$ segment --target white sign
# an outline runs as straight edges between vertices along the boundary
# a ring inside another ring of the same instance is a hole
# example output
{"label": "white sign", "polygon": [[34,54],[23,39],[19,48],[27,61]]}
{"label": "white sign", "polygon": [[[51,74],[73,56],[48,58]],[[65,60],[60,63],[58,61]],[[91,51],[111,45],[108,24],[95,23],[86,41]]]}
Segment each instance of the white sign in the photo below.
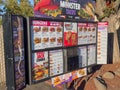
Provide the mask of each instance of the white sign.
{"label": "white sign", "polygon": [[98,37],[97,41],[98,39],[97,48],[97,64],[107,64],[107,37],[108,39],[107,32],[108,22],[99,22],[98,25]]}

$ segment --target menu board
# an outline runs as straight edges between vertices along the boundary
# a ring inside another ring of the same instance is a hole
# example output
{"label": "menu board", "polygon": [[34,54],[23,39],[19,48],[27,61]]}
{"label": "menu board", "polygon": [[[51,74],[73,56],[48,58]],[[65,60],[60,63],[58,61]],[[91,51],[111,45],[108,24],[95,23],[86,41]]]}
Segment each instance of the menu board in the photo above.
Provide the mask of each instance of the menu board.
{"label": "menu board", "polygon": [[12,16],[12,23],[13,37],[13,41],[14,49],[13,47],[14,51],[14,60],[15,64],[14,62],[15,76],[15,86],[16,90],[19,90],[24,87],[26,82],[25,79],[25,65],[24,50],[24,40],[23,29],[24,31],[23,22],[23,18],[19,16]]}
{"label": "menu board", "polygon": [[63,72],[63,51],[61,50],[51,50],[53,51],[49,51],[50,67],[50,76],[59,75],[57,74],[62,74]]}
{"label": "menu board", "polygon": [[96,64],[96,45],[89,45],[88,48],[88,65]]}
{"label": "menu board", "polygon": [[79,59],[79,67],[83,67],[87,66],[87,47],[85,46],[81,46],[83,47],[78,47],[78,51]]}
{"label": "menu board", "polygon": [[33,50],[46,49],[44,48],[58,47],[62,46],[62,39],[63,35],[62,37],[63,33],[62,34],[63,30],[63,25],[62,27],[63,23],[61,22],[48,21],[34,20],[33,20],[32,24],[33,24],[31,28],[31,33],[32,47]]}
{"label": "menu board", "polygon": [[77,23],[69,22],[64,22],[64,46],[72,46],[77,45]]}
{"label": "menu board", "polygon": [[78,23],[78,45],[85,44],[97,43],[96,42],[96,34],[97,24],[91,23]]}
{"label": "menu board", "polygon": [[49,68],[48,61],[48,51],[40,51],[42,52],[33,53],[32,56],[32,80],[35,82],[40,80],[43,79],[47,78],[49,73],[48,68]]}
{"label": "menu board", "polygon": [[34,0],[34,15],[38,17],[56,18],[69,19],[77,19],[87,21],[93,21],[94,19],[94,15],[93,10],[94,12],[95,1],[93,0]]}
{"label": "menu board", "polygon": [[107,32],[108,22],[99,22],[98,25],[98,37],[97,50],[97,64],[107,64],[107,36],[108,38]]}

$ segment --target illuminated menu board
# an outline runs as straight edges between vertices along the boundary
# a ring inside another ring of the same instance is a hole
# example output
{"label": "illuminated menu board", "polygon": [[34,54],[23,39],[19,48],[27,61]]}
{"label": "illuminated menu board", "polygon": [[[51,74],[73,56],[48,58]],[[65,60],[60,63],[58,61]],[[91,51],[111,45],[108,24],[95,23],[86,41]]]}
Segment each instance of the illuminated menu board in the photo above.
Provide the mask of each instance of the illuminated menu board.
{"label": "illuminated menu board", "polygon": [[63,39],[62,33],[63,31],[62,22],[47,21],[35,20],[31,23],[33,24],[31,28],[32,28],[31,31],[32,48],[33,50],[46,49],[44,48],[58,47],[62,46],[62,37]]}

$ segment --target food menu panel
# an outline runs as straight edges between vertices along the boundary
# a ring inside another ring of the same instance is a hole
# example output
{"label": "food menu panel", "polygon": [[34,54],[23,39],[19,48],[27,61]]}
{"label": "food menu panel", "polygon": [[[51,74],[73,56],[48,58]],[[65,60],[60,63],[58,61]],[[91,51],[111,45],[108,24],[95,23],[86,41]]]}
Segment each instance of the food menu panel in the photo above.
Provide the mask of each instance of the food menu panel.
{"label": "food menu panel", "polygon": [[77,23],[69,22],[64,22],[64,46],[73,46],[77,45]]}
{"label": "food menu panel", "polygon": [[81,46],[83,47],[78,47],[78,51],[79,59],[79,67],[83,67],[87,66],[87,47],[85,46]]}
{"label": "food menu panel", "polygon": [[107,36],[108,38],[107,33],[108,22],[99,22],[98,25],[98,37],[97,50],[97,64],[107,64]]}
{"label": "food menu panel", "polygon": [[97,24],[91,23],[78,23],[78,45],[85,44],[97,43],[96,42],[96,34]]}
{"label": "food menu panel", "polygon": [[89,45],[88,48],[88,65],[96,64],[96,45]]}
{"label": "food menu panel", "polygon": [[93,23],[88,23],[88,42],[89,44],[94,43],[96,43],[96,36],[97,32],[96,34],[97,27],[97,24]]}
{"label": "food menu panel", "polygon": [[40,81],[38,80],[44,79],[48,77],[49,73],[48,68],[49,70],[48,59],[48,51],[40,51],[42,52],[33,53],[32,56],[32,79],[35,83],[35,81]]}
{"label": "food menu panel", "polygon": [[12,16],[12,23],[13,37],[13,41],[14,49],[13,47],[14,51],[14,62],[15,76],[15,86],[16,90],[19,90],[24,87],[26,82],[25,79],[25,60],[24,56],[25,58],[24,53],[25,53],[24,50],[24,40],[23,29],[24,31],[23,22],[23,18],[19,16]]}
{"label": "food menu panel", "polygon": [[51,50],[53,51],[49,51],[50,67],[50,76],[58,75],[59,74],[63,73],[63,51],[61,50]]}
{"label": "food menu panel", "polygon": [[48,21],[34,20],[33,19],[31,30],[32,34],[31,32],[32,47],[33,50],[46,49],[44,48],[58,47],[62,46],[62,39],[63,35],[62,37],[63,33],[62,35],[63,29],[63,25],[62,27],[63,23],[61,22]]}

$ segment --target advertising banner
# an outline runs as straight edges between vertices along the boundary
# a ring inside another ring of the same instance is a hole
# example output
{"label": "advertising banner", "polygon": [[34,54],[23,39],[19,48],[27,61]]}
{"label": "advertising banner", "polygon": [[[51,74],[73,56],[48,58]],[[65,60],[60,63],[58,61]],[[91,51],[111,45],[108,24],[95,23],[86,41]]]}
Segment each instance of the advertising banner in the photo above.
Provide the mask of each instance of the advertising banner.
{"label": "advertising banner", "polygon": [[24,37],[23,30],[24,32],[23,21],[23,17],[17,16],[12,16],[12,26],[13,34],[13,38],[14,52],[13,50],[14,54],[14,67],[15,71],[14,69],[15,73],[15,86],[16,90],[19,90],[24,87],[26,82],[25,79],[25,58],[24,53],[25,55],[24,46]]}
{"label": "advertising banner", "polygon": [[73,46],[77,45],[77,23],[69,22],[64,22],[64,46]]}
{"label": "advertising banner", "polygon": [[98,25],[98,37],[97,50],[97,64],[107,64],[107,40],[108,36],[107,32],[108,22],[99,22]]}
{"label": "advertising banner", "polygon": [[87,69],[85,68],[81,69],[78,70],[74,71],[73,71],[69,73],[64,74],[53,78],[51,78],[52,82],[52,86],[55,87],[59,85],[61,85],[67,82],[77,79],[86,75],[87,75]]}
{"label": "advertising banner", "polygon": [[34,15],[38,17],[56,18],[71,19],[79,19],[83,21],[83,20],[86,21],[93,21],[94,19],[94,8],[95,2],[92,0],[34,0]]}
{"label": "advertising banner", "polygon": [[34,82],[38,81],[42,79],[48,78],[49,71],[47,70],[49,69],[48,62],[48,52],[46,51],[43,51],[35,53],[31,56],[33,56],[32,67],[32,79]]}

